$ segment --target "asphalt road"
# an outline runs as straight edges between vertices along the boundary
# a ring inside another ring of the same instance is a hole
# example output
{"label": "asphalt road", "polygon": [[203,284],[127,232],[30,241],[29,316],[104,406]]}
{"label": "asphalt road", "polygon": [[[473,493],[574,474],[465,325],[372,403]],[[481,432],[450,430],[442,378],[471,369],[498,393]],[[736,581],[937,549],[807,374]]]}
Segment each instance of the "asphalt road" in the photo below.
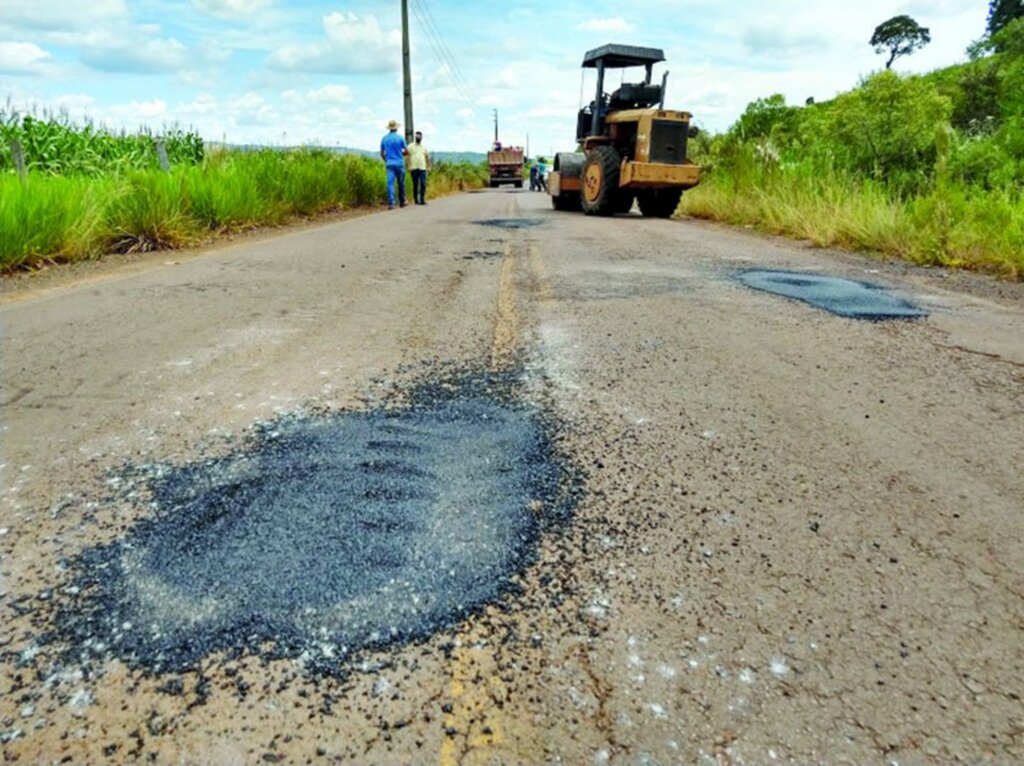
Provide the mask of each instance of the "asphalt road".
{"label": "asphalt road", "polygon": [[[210,251],[102,265],[54,282],[22,280],[0,293],[0,612],[0,745],[5,759],[23,762],[304,763],[835,764],[1024,763],[1024,289],[982,277],[903,267],[697,222],[554,213],[543,195],[497,190],[238,242]],[[462,370],[513,375],[519,401],[540,414],[582,489],[571,520],[542,530],[535,554],[497,601],[409,643],[355,651],[335,674],[313,675],[300,657],[216,650],[192,669],[154,673],[102,658],[104,647],[69,647],[48,636],[61,606],[74,603],[73,562],[81,551],[131,536],[136,522],[153,513],[145,473],[239,450],[255,425],[297,412],[377,411],[409,389]],[[807,271],[883,284],[930,313],[925,319],[884,323],[847,319],[738,284],[735,273],[750,267]],[[519,229],[478,223],[496,219],[537,223]]]}

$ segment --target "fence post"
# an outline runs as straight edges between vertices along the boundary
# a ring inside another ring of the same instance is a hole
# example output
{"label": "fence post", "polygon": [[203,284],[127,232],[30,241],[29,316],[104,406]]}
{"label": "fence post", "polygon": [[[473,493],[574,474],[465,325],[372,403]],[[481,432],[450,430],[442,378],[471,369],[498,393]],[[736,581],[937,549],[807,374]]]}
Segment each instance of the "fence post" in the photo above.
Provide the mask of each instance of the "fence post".
{"label": "fence post", "polygon": [[161,168],[166,172],[170,172],[171,168],[165,142],[162,140],[156,140],[156,151],[158,160]]}
{"label": "fence post", "polygon": [[17,138],[10,139],[10,147],[15,168],[22,183],[27,183],[27,170],[25,162],[24,152],[20,142]]}

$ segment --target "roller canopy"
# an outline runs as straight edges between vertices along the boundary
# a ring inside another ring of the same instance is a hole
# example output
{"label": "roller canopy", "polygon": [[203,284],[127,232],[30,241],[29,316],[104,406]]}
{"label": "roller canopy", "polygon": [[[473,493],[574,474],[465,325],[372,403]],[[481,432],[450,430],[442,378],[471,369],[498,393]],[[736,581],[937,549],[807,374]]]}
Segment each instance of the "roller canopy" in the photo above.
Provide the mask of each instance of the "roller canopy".
{"label": "roller canopy", "polygon": [[587,52],[581,65],[585,68],[596,68],[599,60],[603,59],[604,68],[619,68],[651,65],[666,60],[662,49],[614,44],[609,44]]}

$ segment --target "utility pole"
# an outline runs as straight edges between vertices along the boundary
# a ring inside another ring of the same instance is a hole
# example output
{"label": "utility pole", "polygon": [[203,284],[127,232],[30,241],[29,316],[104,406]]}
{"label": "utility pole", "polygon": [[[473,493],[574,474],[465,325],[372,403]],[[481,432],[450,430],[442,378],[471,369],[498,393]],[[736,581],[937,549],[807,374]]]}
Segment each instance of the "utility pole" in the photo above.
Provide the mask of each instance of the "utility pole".
{"label": "utility pole", "polygon": [[496,144],[499,140],[499,135],[498,110],[493,108],[494,118],[494,141]]}
{"label": "utility pole", "polygon": [[401,0],[402,40],[404,99],[404,120],[405,138],[408,145],[412,143],[414,132],[411,75],[409,29],[408,0]]}

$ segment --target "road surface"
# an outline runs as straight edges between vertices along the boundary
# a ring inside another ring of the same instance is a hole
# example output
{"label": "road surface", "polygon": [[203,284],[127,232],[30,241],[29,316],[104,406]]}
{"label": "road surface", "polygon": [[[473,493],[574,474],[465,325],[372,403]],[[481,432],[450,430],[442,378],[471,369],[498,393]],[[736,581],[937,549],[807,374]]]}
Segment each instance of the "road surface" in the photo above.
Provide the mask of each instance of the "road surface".
{"label": "road surface", "polygon": [[[589,217],[551,211],[545,195],[500,190],[460,195],[415,207],[89,272],[47,287],[17,285],[0,296],[0,415],[2,422],[0,745],[6,761],[41,762],[533,764],[1006,763],[1024,760],[1024,289],[989,279],[883,263],[699,222]],[[75,664],[76,649],[46,638],[81,551],[126,536],[152,507],[122,486],[132,466],[181,465],[236,449],[253,427],[287,414],[367,410],[444,370],[513,371],[524,398],[548,413],[559,451],[583,487],[570,521],[543,531],[534,559],[497,602],[413,642],[357,652],[343,673],[312,675],[296,658],[214,653],[190,670],[152,673],[114,661]],[[915,321],[861,323],[739,285],[734,274],[751,267],[808,271],[888,285],[930,314]]]}

